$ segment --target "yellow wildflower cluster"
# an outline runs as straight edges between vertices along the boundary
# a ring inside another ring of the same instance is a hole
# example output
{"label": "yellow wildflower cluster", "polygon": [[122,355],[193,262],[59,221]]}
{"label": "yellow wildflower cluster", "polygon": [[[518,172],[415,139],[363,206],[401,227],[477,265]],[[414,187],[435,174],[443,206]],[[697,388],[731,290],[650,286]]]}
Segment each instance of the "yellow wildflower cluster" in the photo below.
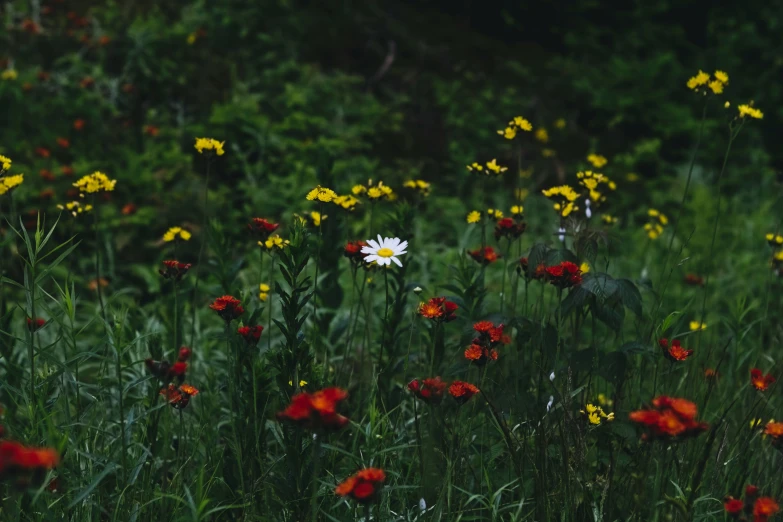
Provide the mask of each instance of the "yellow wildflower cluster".
{"label": "yellow wildflower cluster", "polygon": [[430,183],[423,180],[409,180],[403,183],[403,187],[411,189],[418,191],[421,195],[425,197],[429,196],[431,185]]}
{"label": "yellow wildflower cluster", "polygon": [[113,191],[117,181],[109,179],[107,175],[101,172],[97,171],[91,174],[85,175],[73,184],[74,187],[78,188],[81,194],[87,193],[89,194],[106,191]]}
{"label": "yellow wildflower cluster", "polygon": [[555,200],[553,207],[558,212],[560,216],[564,218],[571,214],[573,211],[578,210],[574,203],[579,195],[570,185],[563,185],[550,188],[551,189],[542,190],[542,194],[546,197]]}
{"label": "yellow wildflower cluster", "polygon": [[18,78],[18,74],[16,70],[14,69],[6,69],[1,73],[0,74],[0,78],[3,80],[15,80]]}
{"label": "yellow wildflower cluster", "polygon": [[290,243],[289,240],[284,240],[278,235],[271,235],[265,242],[259,241],[258,244],[259,246],[263,246],[269,250],[278,249],[282,249]]}
{"label": "yellow wildflower cluster", "polygon": [[711,75],[701,70],[697,74],[689,79],[686,84],[688,88],[698,93],[707,94],[707,88],[714,94],[720,94],[723,92],[724,88],[729,82],[728,74],[723,71],[717,70]]}
{"label": "yellow wildflower cluster", "polygon": [[6,156],[0,155],[0,171],[4,172],[10,170],[12,164],[12,160]]}
{"label": "yellow wildflower cluster", "polygon": [[[299,383],[299,387],[301,388],[307,385],[309,383],[305,380],[300,380]],[[288,384],[293,387],[293,381],[291,380],[289,380]]]}
{"label": "yellow wildflower cluster", "polygon": [[328,188],[322,187],[319,185],[307,193],[306,198],[307,200],[312,201],[317,200],[323,202],[330,202],[339,196],[332,190]]}
{"label": "yellow wildflower cluster", "polygon": [[587,160],[593,167],[597,168],[601,168],[607,164],[608,162],[607,158],[601,155],[592,153],[587,156]]}
{"label": "yellow wildflower cluster", "polygon": [[546,128],[541,127],[535,130],[534,136],[536,140],[542,143],[548,143],[549,139],[549,135],[547,130],[546,129]]}
{"label": "yellow wildflower cluster", "polygon": [[170,227],[164,234],[162,238],[164,242],[171,242],[176,240],[180,240],[187,241],[191,239],[192,235],[190,232],[180,227]]}
{"label": "yellow wildflower cluster", "polygon": [[367,185],[356,184],[352,189],[352,192],[355,196],[364,195],[373,202],[381,199],[385,199],[389,201],[394,201],[397,197],[393,190],[389,186],[385,185],[380,180],[377,184],[373,184],[372,180],[369,180]]}
{"label": "yellow wildflower cluster", "polygon": [[524,207],[521,205],[513,205],[510,210],[511,214],[516,216],[518,215],[522,215],[524,212]]}
{"label": "yellow wildflower cluster", "polygon": [[609,398],[607,398],[605,394],[601,393],[599,393],[597,397],[597,400],[600,406],[605,407],[612,407],[613,405],[613,400]]}
{"label": "yellow wildflower cluster", "polygon": [[79,201],[72,201],[65,204],[66,205],[58,204],[57,208],[61,210],[66,210],[76,217],[81,214],[89,212],[92,210],[93,206],[89,204],[82,206]]}
{"label": "yellow wildflower cluster", "polygon": [[765,237],[770,246],[783,246],[783,235],[771,233],[766,233]]}
{"label": "yellow wildflower cluster", "polygon": [[[307,212],[305,217],[295,214],[294,215],[304,226],[308,225],[311,221],[313,226],[318,227],[320,226],[322,221],[328,218],[328,215],[323,215],[317,211],[313,211],[311,212]],[[309,217],[310,221],[306,218]]]}
{"label": "yellow wildflower cluster", "polygon": [[335,204],[346,210],[351,211],[361,202],[357,198],[352,195],[340,195],[335,197],[332,201]]}
{"label": "yellow wildflower cluster", "polygon": [[474,210],[470,212],[469,212],[466,219],[467,223],[472,224],[480,222],[482,215],[480,211]]}
{"label": "yellow wildflower cluster", "polygon": [[509,121],[508,126],[503,130],[498,130],[497,133],[507,139],[511,140],[515,138],[518,131],[530,132],[533,128],[530,122],[526,119],[520,116],[516,116],[513,120]]}
{"label": "yellow wildflower cluster", "polygon": [[497,220],[501,219],[505,216],[504,215],[502,211],[498,209],[493,209],[491,208],[487,210],[487,215]]}
{"label": "yellow wildflower cluster", "polygon": [[271,289],[269,285],[265,283],[261,283],[259,286],[259,299],[263,302],[267,301],[269,294],[269,293]]}
{"label": "yellow wildflower cluster", "polygon": [[617,223],[618,219],[617,217],[612,216],[609,214],[604,214],[600,217],[604,223],[608,225],[613,225]]}
{"label": "yellow wildflower cluster", "polygon": [[739,116],[740,118],[744,118],[747,116],[751,118],[758,119],[763,119],[763,114],[760,110],[753,107],[751,101],[751,104],[742,104],[738,106]]}
{"label": "yellow wildflower cluster", "polygon": [[5,193],[22,184],[24,180],[24,174],[17,174],[10,176],[5,176],[0,179],[0,195],[5,194]]}
{"label": "yellow wildflower cluster", "polygon": [[597,406],[589,403],[585,405],[585,410],[580,410],[580,413],[586,415],[588,420],[590,424],[595,425],[599,425],[604,421],[609,421],[609,422],[614,420],[614,413],[607,413],[603,410],[601,406]]}
{"label": "yellow wildflower cluster", "polygon": [[653,240],[657,239],[663,232],[665,227],[668,223],[668,218],[658,210],[654,209],[649,209],[648,212],[649,221],[644,225],[644,229],[647,233],[648,237]]}
{"label": "yellow wildflower cluster", "polygon": [[486,163],[486,167],[476,162],[466,166],[469,171],[475,171],[480,173],[491,174],[501,174],[509,169],[503,166],[498,165],[496,159],[492,159],[492,160]]}
{"label": "yellow wildflower cluster", "polygon": [[223,148],[225,141],[221,142],[211,138],[196,138],[195,147],[199,154],[204,154],[204,150],[210,153],[214,152],[217,156],[222,156],[225,152]]}
{"label": "yellow wildflower cluster", "polygon": [[689,324],[689,329],[692,331],[697,331],[704,330],[707,328],[707,324],[705,322],[695,321],[691,321]]}
{"label": "yellow wildflower cluster", "polygon": [[606,199],[602,192],[598,190],[600,184],[604,184],[611,190],[616,190],[616,183],[612,181],[606,176],[600,173],[595,173],[591,171],[579,171],[576,175],[580,185],[588,189],[589,193],[589,198],[597,205]]}

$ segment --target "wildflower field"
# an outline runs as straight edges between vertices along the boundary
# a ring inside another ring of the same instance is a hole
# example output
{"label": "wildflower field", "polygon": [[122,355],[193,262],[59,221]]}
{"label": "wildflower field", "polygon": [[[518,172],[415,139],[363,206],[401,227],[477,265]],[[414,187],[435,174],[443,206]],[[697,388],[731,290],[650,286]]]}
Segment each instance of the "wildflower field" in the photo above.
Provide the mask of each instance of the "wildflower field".
{"label": "wildflower field", "polygon": [[781,111],[780,2],[710,7],[670,2],[630,4],[622,13],[597,5],[496,7],[476,2],[308,2],[289,0],[191,2],[9,1],[0,10],[0,521],[92,521],[754,521],[777,520],[783,495],[783,430],[780,277],[783,273]]}

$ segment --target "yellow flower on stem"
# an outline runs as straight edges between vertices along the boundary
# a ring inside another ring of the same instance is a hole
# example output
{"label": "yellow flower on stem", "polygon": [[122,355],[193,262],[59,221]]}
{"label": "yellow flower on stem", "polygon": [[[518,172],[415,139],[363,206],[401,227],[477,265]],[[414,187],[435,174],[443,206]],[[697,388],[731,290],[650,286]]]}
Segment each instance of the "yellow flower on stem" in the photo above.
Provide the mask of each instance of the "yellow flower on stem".
{"label": "yellow flower on stem", "polygon": [[739,118],[744,118],[748,116],[755,119],[763,119],[763,113],[758,109],[752,107],[752,104],[742,104],[738,106],[739,114]]}
{"label": "yellow flower on stem", "polygon": [[261,283],[259,286],[259,299],[263,302],[267,301],[269,293],[271,289],[269,285],[265,283]]}
{"label": "yellow flower on stem", "polygon": [[466,219],[468,224],[478,223],[481,219],[481,214],[479,211],[473,210],[475,211],[472,211],[468,214]]}
{"label": "yellow flower on stem", "polygon": [[0,73],[0,77],[2,80],[11,81],[15,80],[18,78],[18,74],[16,70],[14,69],[7,69]]}
{"label": "yellow flower on stem", "polygon": [[703,322],[697,321],[692,321],[689,323],[689,327],[691,331],[699,331],[704,330],[707,328],[707,324]]}
{"label": "yellow flower on stem", "polygon": [[268,250],[272,250],[276,248],[281,249],[290,244],[288,240],[284,240],[278,235],[271,235],[265,242],[258,241],[259,246],[265,246]]}
{"label": "yellow flower on stem", "polygon": [[11,167],[12,163],[12,160],[6,156],[0,155],[0,166],[1,166],[0,170],[4,171],[8,171]]}
{"label": "yellow flower on stem", "polygon": [[609,161],[603,156],[592,153],[587,156],[587,161],[592,164],[596,168],[600,168],[606,165]]}
{"label": "yellow flower on stem", "polygon": [[107,175],[101,172],[97,171],[95,172],[84,176],[74,183],[73,186],[79,189],[80,193],[88,193],[88,194],[114,190],[117,181],[109,179]]}
{"label": "yellow flower on stem", "polygon": [[223,148],[225,141],[221,142],[211,138],[196,138],[195,147],[199,154],[204,154],[204,150],[210,153],[214,152],[217,156],[222,156],[225,152]]}
{"label": "yellow flower on stem", "polygon": [[312,201],[316,200],[323,202],[330,202],[334,200],[338,196],[334,191],[328,188],[322,187],[319,185],[306,194],[306,200]]}
{"label": "yellow flower on stem", "polygon": [[79,215],[83,213],[89,212],[93,209],[92,205],[86,205],[82,206],[79,201],[71,201],[73,202],[68,202],[64,205],[60,204],[57,205],[57,208],[61,210],[66,210],[71,213],[73,217],[77,217]]}
{"label": "yellow flower on stem", "polygon": [[180,227],[170,227],[164,234],[162,238],[164,242],[171,242],[177,240],[187,241],[191,239],[192,236],[190,232]]}

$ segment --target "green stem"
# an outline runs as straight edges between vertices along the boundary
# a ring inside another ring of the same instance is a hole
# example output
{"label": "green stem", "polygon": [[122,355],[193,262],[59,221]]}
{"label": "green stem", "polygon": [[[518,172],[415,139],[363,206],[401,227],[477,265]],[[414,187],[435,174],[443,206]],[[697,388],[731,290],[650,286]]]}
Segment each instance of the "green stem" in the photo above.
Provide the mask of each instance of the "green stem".
{"label": "green stem", "polygon": [[318,518],[318,479],[320,471],[320,449],[321,447],[320,434],[315,434],[312,445],[313,473],[312,478],[311,501],[311,522],[317,522]]}
{"label": "green stem", "polygon": [[206,241],[209,210],[208,205],[208,191],[211,167],[211,162],[208,158],[206,168],[206,172],[203,199],[203,214],[201,228],[201,240],[196,265],[196,278],[191,297],[191,331],[190,346],[194,347],[194,342],[196,323],[196,304],[201,272],[201,264]]}
{"label": "green stem", "polygon": [[93,196],[93,212],[94,222],[95,244],[95,260],[96,286],[97,294],[101,312],[101,316],[103,320],[105,330],[107,322],[102,292],[100,262],[100,242],[99,219],[99,213],[95,194]]}

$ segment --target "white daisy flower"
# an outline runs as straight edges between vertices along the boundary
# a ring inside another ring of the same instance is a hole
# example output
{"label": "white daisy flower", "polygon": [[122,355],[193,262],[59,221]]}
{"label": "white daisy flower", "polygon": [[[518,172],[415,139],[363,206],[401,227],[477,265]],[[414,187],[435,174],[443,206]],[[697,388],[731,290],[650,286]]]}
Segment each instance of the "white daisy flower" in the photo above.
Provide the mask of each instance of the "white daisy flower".
{"label": "white daisy flower", "polygon": [[392,260],[401,268],[402,264],[396,256],[405,255],[408,242],[404,241],[401,242],[399,238],[382,238],[378,235],[378,242],[371,239],[367,240],[368,246],[363,247],[361,252],[368,255],[364,258],[367,263],[375,261],[379,265],[390,265]]}

